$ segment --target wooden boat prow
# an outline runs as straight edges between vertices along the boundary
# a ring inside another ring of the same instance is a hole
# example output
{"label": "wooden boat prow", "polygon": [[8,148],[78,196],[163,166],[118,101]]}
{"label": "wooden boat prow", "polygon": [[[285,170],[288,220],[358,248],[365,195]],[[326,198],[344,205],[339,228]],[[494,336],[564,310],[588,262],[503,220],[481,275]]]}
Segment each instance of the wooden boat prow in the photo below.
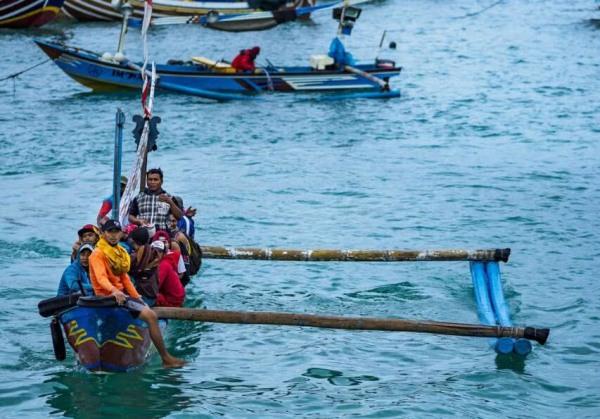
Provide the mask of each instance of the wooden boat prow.
{"label": "wooden boat prow", "polygon": [[[118,306],[108,307],[88,307],[76,306],[58,315],[59,320],[63,327],[67,341],[74,351],[79,362],[85,369],[94,372],[125,372],[140,366],[144,364],[152,347],[149,331],[146,323],[133,317],[127,309]],[[161,322],[164,329],[167,323]]]}

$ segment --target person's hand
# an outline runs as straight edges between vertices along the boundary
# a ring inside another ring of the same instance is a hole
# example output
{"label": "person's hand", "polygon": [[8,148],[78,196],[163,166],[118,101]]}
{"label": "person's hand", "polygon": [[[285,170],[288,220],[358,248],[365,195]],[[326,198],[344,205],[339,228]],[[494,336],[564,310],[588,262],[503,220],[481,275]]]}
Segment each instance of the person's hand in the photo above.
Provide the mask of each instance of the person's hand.
{"label": "person's hand", "polygon": [[114,296],[118,304],[119,305],[123,305],[125,302],[127,297],[123,292],[119,290],[116,290],[112,292],[111,295]]}
{"label": "person's hand", "polygon": [[187,208],[185,212],[185,215],[189,217],[194,217],[196,214],[197,209],[191,207],[191,206]]}
{"label": "person's hand", "polygon": [[167,194],[161,194],[158,196],[159,200],[159,201],[163,202],[172,203],[172,198]]}
{"label": "person's hand", "polygon": [[72,246],[72,248],[73,252],[77,252],[81,246],[82,244],[78,239],[77,242],[76,240]]}

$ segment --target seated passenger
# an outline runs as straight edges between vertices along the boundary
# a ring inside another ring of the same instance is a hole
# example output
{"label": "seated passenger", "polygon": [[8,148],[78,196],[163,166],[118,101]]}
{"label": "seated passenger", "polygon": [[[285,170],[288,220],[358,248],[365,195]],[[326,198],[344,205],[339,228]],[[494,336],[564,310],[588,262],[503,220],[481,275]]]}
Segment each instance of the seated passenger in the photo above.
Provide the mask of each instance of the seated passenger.
{"label": "seated passenger", "polygon": [[163,230],[159,230],[152,236],[151,241],[153,242],[159,240],[164,242],[167,250],[164,258],[170,261],[178,275],[183,284],[185,280],[184,278],[186,271],[185,263],[178,243],[172,240],[168,232]]}
{"label": "seated passenger", "polygon": [[187,236],[193,239],[195,234],[195,222],[193,218],[196,214],[196,209],[191,206],[184,210],[184,205],[181,197],[175,196],[174,200],[178,207],[183,211],[183,215],[177,222],[177,226],[179,230],[183,232]]}
{"label": "seated passenger", "polygon": [[250,49],[241,50],[239,54],[235,57],[231,64],[231,66],[239,72],[254,72],[256,68],[254,62],[256,58],[260,52],[260,47],[256,46]]}
{"label": "seated passenger", "polygon": [[89,224],[85,224],[78,232],[78,240],[73,243],[72,250],[71,259],[72,263],[76,258],[79,250],[82,244],[87,243],[92,244],[90,245],[95,246],[99,239],[99,232],[96,226]]}
{"label": "seated passenger", "polygon": [[157,251],[161,258],[158,269],[158,278],[159,288],[156,300],[156,306],[173,307],[182,307],[185,296],[185,290],[171,262],[164,257],[166,255],[167,249],[163,241],[158,240],[151,243],[151,247]]}
{"label": "seated passenger", "polygon": [[62,296],[79,292],[83,295],[91,296],[94,295],[89,276],[89,257],[95,248],[90,243],[85,243],[79,248],[76,259],[66,268],[61,278],[56,296]]}
{"label": "seated passenger", "polygon": [[130,277],[133,279],[135,287],[147,304],[151,306],[155,305],[158,292],[158,265],[162,256],[149,246],[149,234],[146,228],[139,227],[129,233],[129,241],[133,249],[131,256],[131,264],[129,272]]}

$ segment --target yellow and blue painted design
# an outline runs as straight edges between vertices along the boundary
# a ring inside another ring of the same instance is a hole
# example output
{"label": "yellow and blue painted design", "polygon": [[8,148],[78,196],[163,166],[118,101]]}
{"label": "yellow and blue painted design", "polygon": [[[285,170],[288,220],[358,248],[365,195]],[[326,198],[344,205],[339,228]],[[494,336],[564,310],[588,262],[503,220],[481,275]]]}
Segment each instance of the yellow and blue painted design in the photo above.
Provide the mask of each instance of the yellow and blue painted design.
{"label": "yellow and blue painted design", "polygon": [[94,371],[125,371],[143,364],[150,346],[149,335],[145,322],[132,317],[128,310],[120,307],[104,307],[100,308],[88,307],[77,307],[60,314],[60,320],[64,327],[69,343],[77,354],[80,362],[86,369]]}

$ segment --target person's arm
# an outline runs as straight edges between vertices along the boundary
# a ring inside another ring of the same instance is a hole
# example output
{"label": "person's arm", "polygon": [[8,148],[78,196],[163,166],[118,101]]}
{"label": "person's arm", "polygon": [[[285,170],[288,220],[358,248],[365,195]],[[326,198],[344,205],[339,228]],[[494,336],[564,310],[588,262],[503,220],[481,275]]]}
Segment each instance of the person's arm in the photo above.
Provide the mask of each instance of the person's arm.
{"label": "person's arm", "polygon": [[159,196],[159,200],[162,202],[166,202],[170,207],[170,211],[173,216],[178,220],[182,217],[183,213],[181,209],[179,208],[170,195],[164,193],[160,195]]}
{"label": "person's arm", "polygon": [[97,225],[100,225],[99,226],[105,222],[108,217],[107,216],[112,209],[112,202],[107,199],[103,201],[100,209],[97,216]]}

